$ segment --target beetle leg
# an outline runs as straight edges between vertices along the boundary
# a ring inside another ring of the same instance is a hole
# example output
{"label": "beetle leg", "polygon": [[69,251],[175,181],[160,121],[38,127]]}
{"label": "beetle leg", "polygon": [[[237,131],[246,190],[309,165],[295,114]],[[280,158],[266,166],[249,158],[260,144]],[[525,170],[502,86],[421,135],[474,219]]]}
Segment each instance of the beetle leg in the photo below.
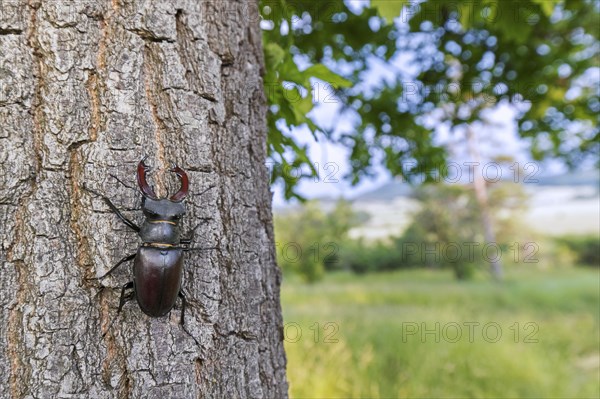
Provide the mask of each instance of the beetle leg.
{"label": "beetle leg", "polygon": [[109,198],[89,188],[85,184],[81,187],[86,190],[102,198],[112,211],[120,218],[122,222],[135,231],[138,232],[140,231],[140,228],[134,223],[125,217],[119,210],[112,202]]}
{"label": "beetle leg", "polygon": [[[134,191],[137,195],[139,192],[137,188],[129,185],[124,182],[115,175],[113,174],[108,174],[112,177],[119,183],[125,187]],[[138,194],[136,197],[134,208],[135,209],[139,209],[140,207],[140,201],[141,197]]]}
{"label": "beetle leg", "polygon": [[209,247],[205,248],[201,247],[173,247],[173,249],[181,249],[185,252],[194,251],[199,251],[214,250],[218,248],[216,247]]}
{"label": "beetle leg", "polygon": [[181,326],[185,333],[189,335],[195,342],[198,346],[202,346],[200,344],[192,334],[185,328],[184,323],[184,318],[185,312],[187,305],[187,301],[182,289],[180,289],[178,295],[178,297],[180,297],[182,301],[182,308],[181,312],[180,321]]}
{"label": "beetle leg", "polygon": [[102,279],[112,273],[119,266],[123,263],[131,260],[136,257],[136,253],[130,255],[128,255],[124,257],[111,268],[108,272],[101,276],[88,279],[86,280],[98,280]]}
{"label": "beetle leg", "polygon": [[125,294],[126,289],[131,289],[135,286],[132,280],[122,286],[119,304],[118,310],[116,315],[114,316],[106,330],[102,335],[103,339],[108,332],[121,311],[125,303],[133,298],[134,294],[134,290],[126,295]]}
{"label": "beetle leg", "polygon": [[199,247],[195,247],[177,246],[169,246],[168,249],[173,250],[178,249],[176,250],[181,250],[185,252],[192,251],[198,251],[213,250],[218,248],[216,247],[205,247],[207,248]]}
{"label": "beetle leg", "polygon": [[120,313],[124,305],[127,301],[132,299],[133,297],[134,292],[129,293],[126,297],[125,292],[127,289],[131,289],[134,287],[134,283],[135,282],[131,281],[122,286],[121,294],[120,299],[119,306],[117,311],[117,315]]}
{"label": "beetle leg", "polygon": [[184,323],[184,319],[185,311],[187,305],[187,301],[185,295],[181,289],[178,294],[182,301],[182,307],[180,319],[180,323],[183,327]]}
{"label": "beetle leg", "polygon": [[196,230],[197,228],[210,220],[212,220],[212,218],[201,218],[202,221],[195,226],[191,231],[184,235],[190,238],[186,238],[180,239],[180,244],[184,245],[188,245],[192,243],[194,239]]}

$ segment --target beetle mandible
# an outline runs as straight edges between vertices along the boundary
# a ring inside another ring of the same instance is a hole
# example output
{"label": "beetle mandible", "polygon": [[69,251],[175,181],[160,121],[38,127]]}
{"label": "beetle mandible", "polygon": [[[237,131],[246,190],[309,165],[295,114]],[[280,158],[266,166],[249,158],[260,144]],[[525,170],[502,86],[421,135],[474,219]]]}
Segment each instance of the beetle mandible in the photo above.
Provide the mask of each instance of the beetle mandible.
{"label": "beetle mandible", "polygon": [[[142,194],[142,209],[145,219],[140,227],[124,216],[109,198],[83,185],[84,189],[102,198],[112,211],[129,227],[138,233],[142,241],[136,253],[124,257],[102,276],[92,280],[98,280],[108,276],[123,263],[134,260],[134,279],[122,286],[117,316],[120,313],[125,303],[135,297],[140,308],[147,315],[153,317],[163,317],[173,308],[178,297],[182,300],[180,323],[184,326],[184,317],[187,301],[181,287],[183,268],[183,251],[212,249],[210,248],[188,248],[194,238],[181,238],[179,223],[186,211],[183,201],[187,196],[189,188],[189,180],[185,171],[175,164],[170,171],[179,177],[181,184],[180,190],[169,198],[158,199],[152,188],[146,181],[146,174],[150,169],[145,163],[146,156],[137,165],[137,182]],[[103,337],[110,328],[112,321],[103,335]]]}

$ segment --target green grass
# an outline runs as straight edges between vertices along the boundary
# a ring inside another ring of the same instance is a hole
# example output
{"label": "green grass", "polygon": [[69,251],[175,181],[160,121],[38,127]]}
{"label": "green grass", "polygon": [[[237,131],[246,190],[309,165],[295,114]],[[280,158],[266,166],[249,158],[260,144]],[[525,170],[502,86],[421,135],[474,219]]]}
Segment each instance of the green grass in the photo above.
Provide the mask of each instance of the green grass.
{"label": "green grass", "polygon": [[[514,272],[501,284],[485,280],[457,282],[445,271],[407,271],[358,276],[346,273],[329,274],[322,282],[311,285],[285,278],[282,290],[290,391],[293,398],[515,398],[596,398],[600,396],[600,339],[599,335],[600,277],[598,269]],[[439,333],[421,334],[423,327],[435,331],[439,322]],[[464,323],[479,323],[469,335],[469,327]],[[418,329],[412,336],[408,334],[410,328]],[[503,333],[495,338],[498,325]],[[457,326],[463,334],[456,338]],[[487,324],[488,328],[485,337],[482,328]],[[515,336],[516,322],[520,332]]]}

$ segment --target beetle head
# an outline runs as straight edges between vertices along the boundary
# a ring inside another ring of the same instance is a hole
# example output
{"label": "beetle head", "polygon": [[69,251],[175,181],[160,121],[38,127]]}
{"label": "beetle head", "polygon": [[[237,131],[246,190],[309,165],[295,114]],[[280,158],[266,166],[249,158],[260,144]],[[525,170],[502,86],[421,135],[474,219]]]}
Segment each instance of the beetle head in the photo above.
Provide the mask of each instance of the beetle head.
{"label": "beetle head", "polygon": [[148,197],[144,197],[142,203],[142,210],[147,219],[151,220],[160,220],[174,222],[172,223],[177,223],[186,211],[185,206],[183,202],[174,202],[168,199],[153,199]]}
{"label": "beetle head", "polygon": [[138,163],[137,174],[137,181],[143,195],[142,208],[147,217],[152,218],[161,218],[169,220],[180,218],[185,212],[185,207],[182,202],[188,194],[189,180],[187,175],[184,170],[174,164],[170,171],[175,173],[179,178],[181,182],[181,187],[178,192],[173,195],[169,198],[158,199],[153,189],[148,183],[146,179],[146,174],[150,168],[144,163],[146,156]]}

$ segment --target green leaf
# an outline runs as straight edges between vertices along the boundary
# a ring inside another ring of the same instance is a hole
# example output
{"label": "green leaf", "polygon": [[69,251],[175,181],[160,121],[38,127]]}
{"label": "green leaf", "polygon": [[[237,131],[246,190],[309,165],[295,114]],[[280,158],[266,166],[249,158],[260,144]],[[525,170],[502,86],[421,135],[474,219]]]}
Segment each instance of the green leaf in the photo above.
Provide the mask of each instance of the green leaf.
{"label": "green leaf", "polygon": [[381,17],[385,18],[388,23],[393,23],[393,19],[400,16],[403,6],[406,2],[395,0],[371,0],[371,7],[376,8],[378,12]]}
{"label": "green leaf", "polygon": [[310,94],[302,98],[297,101],[293,102],[292,107],[298,121],[305,120],[309,121],[306,115],[311,111],[313,107],[312,97]]}
{"label": "green leaf", "polygon": [[537,3],[545,14],[547,17],[551,16],[554,10],[555,6],[559,3],[558,1],[548,0],[532,0],[533,3]]}
{"label": "green leaf", "polygon": [[278,67],[283,61],[285,57],[285,52],[278,44],[270,42],[266,44],[264,48],[265,57],[265,61],[269,69],[273,69]]}
{"label": "green leaf", "polygon": [[312,76],[330,84],[336,89],[343,88],[352,87],[352,82],[339,75],[332,71],[323,64],[316,64],[303,71],[303,73]]}

